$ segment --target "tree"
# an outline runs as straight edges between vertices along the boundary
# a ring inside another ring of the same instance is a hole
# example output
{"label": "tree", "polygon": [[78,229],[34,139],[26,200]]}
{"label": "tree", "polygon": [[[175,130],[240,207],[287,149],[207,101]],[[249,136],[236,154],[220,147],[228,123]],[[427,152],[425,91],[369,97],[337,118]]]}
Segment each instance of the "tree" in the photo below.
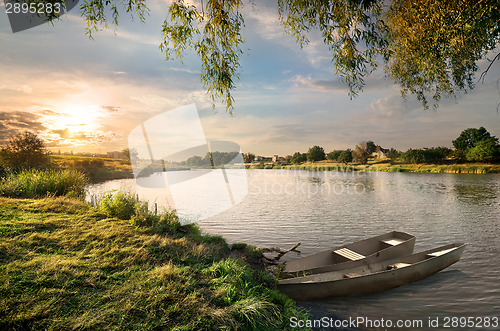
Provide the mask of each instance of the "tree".
{"label": "tree", "polygon": [[312,146],[308,151],[306,157],[307,155],[307,160],[311,162],[315,162],[327,159],[323,148],[319,146]]}
{"label": "tree", "polygon": [[367,142],[366,143],[366,153],[367,151],[368,155],[370,155],[376,151],[377,147],[373,141],[369,141]]}
{"label": "tree", "polygon": [[343,163],[347,164],[348,163],[352,162],[353,158],[352,153],[353,152],[349,149],[342,151],[339,156],[337,161]]}
{"label": "tree", "polygon": [[416,164],[420,163],[424,163],[425,159],[424,153],[423,150],[416,149],[410,149],[405,152],[401,154],[401,159],[403,162]]}
{"label": "tree", "polygon": [[337,162],[340,155],[342,152],[342,150],[333,150],[333,151],[327,154],[326,158],[329,160],[337,160]]}
{"label": "tree", "polygon": [[401,154],[401,158],[404,162],[417,164],[420,163],[437,163],[441,162],[449,156],[452,152],[452,150],[446,147],[435,147],[437,148],[424,149],[420,149],[416,150],[410,149],[406,152]]}
{"label": "tree", "polygon": [[[458,92],[472,89],[478,61],[486,58],[488,51],[494,50],[500,38],[500,2],[493,0],[472,1],[468,0],[393,0],[387,8],[385,0],[320,1],[278,0],[278,13],[284,30],[294,35],[301,47],[309,42],[308,35],[319,31],[331,51],[332,62],[337,76],[348,85],[350,97],[355,96],[365,87],[364,78],[372,73],[382,60],[386,75],[400,85],[402,97],[413,94],[422,102],[424,108],[428,108],[429,98],[434,99],[436,106],[442,96],[455,96]],[[233,109],[233,98],[232,93],[236,86],[234,80],[238,79],[243,40],[241,35],[244,22],[243,0],[208,0],[194,6],[182,0],[174,0],[168,8],[169,14],[162,27],[163,41],[160,46],[167,59],[182,59],[185,49],[194,49],[201,61],[201,79],[214,105],[217,99],[221,98],[229,112]],[[113,24],[118,24],[119,13],[117,0],[97,0],[83,2],[81,11],[87,22],[87,32],[92,38],[92,32],[98,30],[98,26],[107,26],[109,14]],[[144,0],[127,0],[125,8],[128,13],[136,11],[141,22],[144,22],[148,9]],[[500,52],[493,59],[482,77],[499,57]]]}
{"label": "tree", "polygon": [[255,154],[251,153],[244,153],[243,155],[244,163],[251,163],[253,162],[255,158]]}
{"label": "tree", "polygon": [[392,160],[397,159],[400,155],[400,151],[399,153],[396,149],[392,148],[391,148],[387,154],[388,158],[390,158]]}
{"label": "tree", "polygon": [[135,148],[131,149],[127,148],[124,148],[120,153],[122,158],[134,164],[137,162],[138,158],[138,152]]}
{"label": "tree", "polygon": [[[460,136],[452,142],[457,151],[457,157],[462,159],[465,155],[465,158],[470,161],[479,161],[480,158],[484,157],[486,158],[480,161],[485,161],[494,159],[495,150],[499,140],[497,137],[491,135],[484,127],[480,127],[479,129],[469,128],[461,132]],[[474,148],[479,145],[481,147]],[[473,151],[469,153],[472,149]]]}
{"label": "tree", "polygon": [[291,163],[296,164],[300,164],[306,161],[307,159],[307,157],[305,153],[295,152],[291,158]]}
{"label": "tree", "polygon": [[485,140],[478,141],[475,146],[468,149],[466,153],[466,159],[469,161],[486,162],[490,162],[495,160],[499,156],[500,152],[500,148],[496,144],[494,139],[489,139]]}
{"label": "tree", "polygon": [[358,163],[362,164],[366,164],[368,160],[367,143],[365,142],[360,142],[359,145],[356,145],[355,149],[352,154],[353,160]]}
{"label": "tree", "polygon": [[8,144],[0,149],[0,157],[4,167],[14,171],[31,168],[41,168],[47,166],[50,162],[48,155],[49,153],[45,146],[44,141],[35,134],[29,131],[23,131],[11,137]]}
{"label": "tree", "polygon": [[488,131],[483,127],[478,128],[480,129],[469,128],[461,132],[460,136],[455,140],[452,141],[454,147],[458,150],[462,151],[466,151],[468,148],[475,147],[477,143],[484,140],[488,140],[492,138],[498,140],[496,137],[492,137]]}

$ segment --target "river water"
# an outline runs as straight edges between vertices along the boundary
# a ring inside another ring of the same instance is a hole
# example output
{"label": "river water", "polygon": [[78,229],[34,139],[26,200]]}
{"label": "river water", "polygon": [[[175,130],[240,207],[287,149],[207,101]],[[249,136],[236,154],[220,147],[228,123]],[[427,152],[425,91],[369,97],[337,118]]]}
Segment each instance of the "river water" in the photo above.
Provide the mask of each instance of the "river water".
{"label": "river water", "polygon": [[[418,282],[381,293],[356,297],[327,299],[304,304],[315,311],[315,317],[328,316],[330,312],[348,318],[363,318],[371,321],[373,328],[393,330],[428,329],[468,330],[481,329],[500,330],[500,226],[500,175],[430,174],[364,172],[320,172],[285,170],[248,170],[246,174],[248,181],[248,194],[241,203],[218,215],[198,222],[205,231],[223,235],[230,242],[243,241],[254,245],[287,248],[299,241],[302,256],[394,230],[407,232],[417,237],[415,252],[455,242],[466,242],[468,245],[461,260],[440,273]],[[146,191],[134,188],[134,179],[104,182],[89,188],[89,195],[98,195],[108,189],[122,189],[135,190],[142,197],[165,207],[173,204],[167,190]],[[301,256],[291,251],[286,258],[291,259]],[[398,321],[406,323],[406,327],[396,328]],[[437,320],[439,328],[434,328]]]}

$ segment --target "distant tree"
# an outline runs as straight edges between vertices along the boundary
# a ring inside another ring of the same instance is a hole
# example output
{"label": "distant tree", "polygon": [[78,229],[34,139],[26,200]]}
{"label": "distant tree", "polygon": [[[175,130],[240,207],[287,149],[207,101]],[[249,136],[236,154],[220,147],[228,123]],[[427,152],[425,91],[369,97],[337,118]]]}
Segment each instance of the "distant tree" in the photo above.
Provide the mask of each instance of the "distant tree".
{"label": "distant tree", "polygon": [[132,163],[133,165],[138,159],[138,153],[136,149],[135,148],[131,149],[127,148],[124,148],[120,153],[122,158]]}
{"label": "distant tree", "polygon": [[244,163],[249,163],[253,162],[255,158],[255,154],[251,153],[244,153],[243,155]]}
{"label": "distant tree", "polygon": [[424,150],[422,149],[410,149],[406,152],[401,154],[401,160],[407,163],[411,163],[415,164],[422,163],[437,163],[441,162],[452,153],[451,149],[444,147],[438,147],[436,148],[432,148]]}
{"label": "distant tree", "polygon": [[347,164],[348,163],[352,162],[353,158],[352,151],[349,149],[345,150],[343,150],[340,154],[337,160],[339,162]]}
{"label": "distant tree", "polygon": [[498,140],[496,137],[492,137],[488,131],[483,127],[478,128],[480,129],[469,128],[461,132],[460,136],[456,139],[452,141],[454,147],[458,150],[462,151],[466,151],[468,148],[475,147],[478,142],[483,140],[494,139],[498,142]]}
{"label": "distant tree", "polygon": [[44,141],[35,134],[29,131],[24,131],[11,137],[7,145],[1,148],[0,153],[0,160],[5,168],[15,171],[31,168],[42,168],[49,165],[50,161],[48,156],[49,152],[46,148]]}
{"label": "distant tree", "polygon": [[204,165],[204,159],[200,156],[195,155],[190,157],[185,161],[185,164],[190,167],[199,167]]}
{"label": "distant tree", "polygon": [[319,146],[312,146],[307,153],[307,160],[311,162],[315,162],[327,159],[323,148]]}
{"label": "distant tree", "polygon": [[396,150],[397,149],[391,148],[387,154],[388,158],[391,158],[389,159],[393,160],[399,157],[401,153]]}
{"label": "distant tree", "polygon": [[409,163],[413,163],[415,164],[424,162],[424,157],[423,152],[422,150],[414,149],[408,149],[407,151],[401,154],[401,160],[404,162]]}
{"label": "distant tree", "polygon": [[337,160],[337,162],[340,155],[342,152],[342,150],[333,150],[333,151],[327,154],[326,158],[329,160]]}
{"label": "distant tree", "polygon": [[475,147],[468,148],[466,154],[466,158],[468,161],[487,162],[493,161],[499,157],[500,151],[500,147],[496,145],[495,140],[493,139],[485,139],[487,140],[482,140],[476,143]]}
{"label": "distant tree", "polygon": [[291,163],[296,164],[300,164],[306,161],[307,159],[307,157],[305,153],[295,152],[291,158]]}
{"label": "distant tree", "polygon": [[373,141],[369,141],[367,142],[366,143],[366,153],[367,151],[368,155],[370,155],[376,151],[376,146],[374,142]]}
{"label": "distant tree", "polygon": [[442,147],[437,147],[429,149],[428,152],[431,153],[431,157],[434,157],[435,161],[437,161],[439,162],[444,160],[453,154],[453,151],[449,148],[441,146]]}
{"label": "distant tree", "polygon": [[365,164],[367,163],[369,154],[368,155],[367,148],[367,143],[365,142],[360,142],[358,146],[357,144],[352,154],[353,158],[353,159],[356,163]]}
{"label": "distant tree", "polygon": [[[462,132],[459,137],[452,142],[457,152],[456,154],[457,158],[466,158],[470,161],[473,159],[477,161],[481,154],[488,159],[490,159],[488,150],[494,149],[497,147],[490,147],[498,145],[498,138],[490,134],[484,127],[480,127],[479,129],[469,128],[463,131]],[[480,147],[469,154],[469,150],[474,148],[480,143]],[[486,162],[486,159],[482,160]]]}

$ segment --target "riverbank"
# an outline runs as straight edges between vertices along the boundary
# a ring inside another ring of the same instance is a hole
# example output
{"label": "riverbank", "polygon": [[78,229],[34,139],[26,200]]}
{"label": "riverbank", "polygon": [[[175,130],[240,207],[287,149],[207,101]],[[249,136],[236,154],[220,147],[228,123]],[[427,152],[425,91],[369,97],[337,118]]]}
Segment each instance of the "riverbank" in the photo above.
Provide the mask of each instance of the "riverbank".
{"label": "riverbank", "polygon": [[312,163],[306,163],[298,165],[276,165],[250,166],[250,169],[276,169],[299,170],[326,171],[340,171],[344,172],[355,171],[370,171],[393,172],[426,173],[448,173],[477,174],[500,173],[500,164],[471,163],[455,164],[410,164],[399,162],[372,162],[365,165],[357,164],[347,164],[323,161]]}
{"label": "riverbank", "polygon": [[97,183],[109,180],[132,178],[134,178],[130,161],[123,159],[117,159],[92,157],[65,155],[50,155],[52,163],[55,168],[63,170],[68,169],[77,170],[86,174],[92,183]]}
{"label": "riverbank", "polygon": [[229,246],[222,237],[202,234],[199,228],[193,225],[181,226],[176,217],[158,217],[151,223],[134,222],[107,216],[102,211],[80,200],[61,197],[38,199],[19,199],[0,197],[0,329],[101,329],[105,328],[134,329],[208,330],[213,329],[259,329],[264,330],[289,329],[289,317],[306,318],[303,313],[297,311],[295,303],[276,290],[276,280],[267,272],[257,267],[260,250],[241,244]]}

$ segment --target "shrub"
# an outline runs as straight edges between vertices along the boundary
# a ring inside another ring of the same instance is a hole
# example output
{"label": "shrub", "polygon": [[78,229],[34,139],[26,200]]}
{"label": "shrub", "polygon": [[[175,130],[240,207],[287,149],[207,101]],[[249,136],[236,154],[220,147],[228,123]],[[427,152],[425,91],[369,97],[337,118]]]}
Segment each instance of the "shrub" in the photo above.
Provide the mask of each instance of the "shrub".
{"label": "shrub", "polygon": [[135,214],[137,201],[135,197],[130,193],[126,192],[118,192],[114,194],[111,192],[106,192],[100,202],[99,206],[99,210],[109,217],[115,217],[126,220],[131,219]]}

